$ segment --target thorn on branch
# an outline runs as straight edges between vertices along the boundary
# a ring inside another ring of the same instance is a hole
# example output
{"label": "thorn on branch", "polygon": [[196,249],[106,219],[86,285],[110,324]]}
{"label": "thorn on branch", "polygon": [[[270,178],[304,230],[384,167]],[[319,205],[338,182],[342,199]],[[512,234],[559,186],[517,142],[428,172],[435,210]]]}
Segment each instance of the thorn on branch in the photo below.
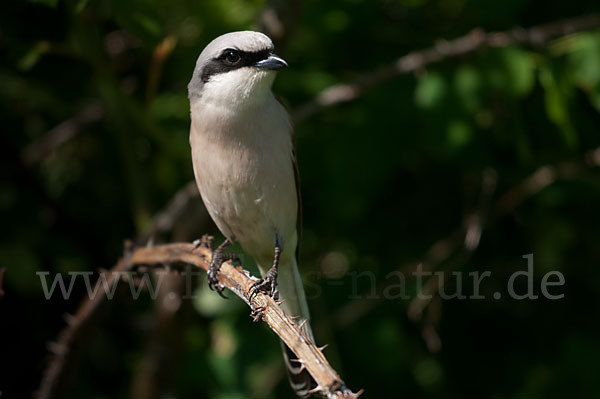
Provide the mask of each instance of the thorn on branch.
{"label": "thorn on branch", "polygon": [[135,248],[135,245],[133,241],[128,239],[125,239],[123,243],[124,252],[124,256],[126,256],[132,253]]}
{"label": "thorn on branch", "polygon": [[76,324],[77,320],[77,319],[75,316],[68,313],[64,313],[63,318],[67,325],[72,326]]}
{"label": "thorn on branch", "polygon": [[52,342],[48,342],[47,347],[49,351],[55,355],[60,356],[64,355],[65,351],[65,346],[60,344],[61,343],[54,342],[50,341]]}
{"label": "thorn on branch", "polygon": [[[229,261],[221,266],[218,281],[239,297],[247,301],[251,308],[251,316],[256,321],[263,320],[272,329],[296,356],[301,364],[310,374],[318,386],[327,388],[314,391],[330,398],[357,398],[356,394],[346,389],[340,377],[330,366],[320,349],[305,337],[301,329],[306,320],[298,326],[283,311],[272,298],[261,292],[256,295],[251,303],[248,299],[248,293],[256,279],[238,267],[233,266]],[[66,393],[68,387],[65,381],[68,377],[66,370],[73,370],[73,364],[76,360],[73,352],[80,347],[85,333],[90,331],[90,326],[101,304],[106,301],[106,295],[98,295],[93,298],[87,298],[82,302],[74,316],[68,316],[67,327],[61,332],[57,343],[50,343],[48,347],[54,355],[45,371],[40,388],[37,394],[37,399],[46,399],[59,396],[57,392]],[[118,278],[131,272],[145,273],[152,269],[166,266],[175,269],[183,264],[192,265],[207,272],[212,252],[209,247],[197,247],[193,244],[162,244],[150,248],[143,247],[137,248],[118,262],[110,272],[109,278]],[[143,285],[147,279],[141,279],[139,275],[130,275],[138,285]]]}
{"label": "thorn on branch", "polygon": [[316,387],[308,391],[308,394],[312,394],[310,395],[321,392],[323,390],[322,387],[318,386],[316,386]]}
{"label": "thorn on branch", "polygon": [[263,320],[264,313],[266,309],[266,306],[252,305],[252,309],[250,315],[251,319],[252,317],[253,322],[258,322]]}

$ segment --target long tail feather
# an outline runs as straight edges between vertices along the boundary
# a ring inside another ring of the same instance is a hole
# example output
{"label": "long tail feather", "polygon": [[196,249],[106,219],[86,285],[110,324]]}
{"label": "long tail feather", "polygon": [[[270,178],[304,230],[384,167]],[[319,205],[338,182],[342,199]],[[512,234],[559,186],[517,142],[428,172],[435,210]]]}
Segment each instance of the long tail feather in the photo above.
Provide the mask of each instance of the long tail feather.
{"label": "long tail feather", "polygon": [[[287,315],[298,317],[295,323],[302,324],[302,331],[306,338],[314,342],[314,337],[310,323],[310,316],[304,288],[295,258],[293,261],[279,266],[278,281],[279,297],[284,300],[281,306]],[[282,342],[282,346],[283,354],[288,373],[289,380],[292,387],[298,396],[303,397],[309,396],[309,391],[314,388],[316,384],[308,372],[298,360],[295,354]]]}

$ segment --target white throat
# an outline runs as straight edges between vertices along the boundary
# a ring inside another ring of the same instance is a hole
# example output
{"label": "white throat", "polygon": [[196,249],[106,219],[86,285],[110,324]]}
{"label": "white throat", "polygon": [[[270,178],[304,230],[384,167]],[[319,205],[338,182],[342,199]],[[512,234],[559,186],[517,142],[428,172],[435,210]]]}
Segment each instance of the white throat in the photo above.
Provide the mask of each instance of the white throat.
{"label": "white throat", "polygon": [[204,83],[200,96],[194,99],[191,105],[193,111],[198,108],[207,106],[211,107],[225,108],[237,112],[263,105],[267,101],[271,94],[271,89],[275,76],[274,71],[260,71],[253,68],[241,68],[232,71],[212,76],[208,82]]}

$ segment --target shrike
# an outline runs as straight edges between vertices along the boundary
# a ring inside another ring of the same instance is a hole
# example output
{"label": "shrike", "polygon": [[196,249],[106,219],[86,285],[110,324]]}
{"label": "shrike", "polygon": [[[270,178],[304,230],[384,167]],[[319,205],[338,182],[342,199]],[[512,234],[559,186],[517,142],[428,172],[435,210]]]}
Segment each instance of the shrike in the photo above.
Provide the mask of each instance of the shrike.
{"label": "shrike", "polygon": [[[188,89],[191,111],[190,141],[195,179],[208,212],[226,239],[214,252],[208,275],[209,286],[220,293],[224,288],[217,283],[216,275],[222,263],[231,256],[223,252],[233,242],[239,242],[246,253],[254,257],[263,277],[253,288],[253,294],[259,290],[273,295],[277,285],[284,312],[308,321],[309,313],[303,286],[297,265],[300,225],[299,183],[293,131],[288,113],[271,92],[275,71],[288,66],[284,60],[275,55],[272,41],[263,33],[248,31],[226,33],[215,39],[205,47],[198,59]],[[294,361],[295,355],[282,343],[291,384],[298,396],[306,396],[315,383],[300,363]],[[302,327],[306,336],[314,341],[311,329],[307,321]]]}

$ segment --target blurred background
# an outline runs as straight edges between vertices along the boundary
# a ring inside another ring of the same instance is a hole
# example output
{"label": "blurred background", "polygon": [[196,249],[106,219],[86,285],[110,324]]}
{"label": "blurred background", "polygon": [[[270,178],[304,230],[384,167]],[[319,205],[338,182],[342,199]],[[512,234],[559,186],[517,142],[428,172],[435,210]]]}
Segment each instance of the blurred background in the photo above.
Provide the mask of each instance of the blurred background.
{"label": "blurred background", "polygon": [[[3,398],[25,398],[39,389],[55,340],[86,295],[84,280],[75,281],[69,300],[57,295],[45,300],[39,273],[93,272],[112,267],[123,253],[125,239],[138,244],[193,240],[208,232],[219,236],[192,185],[187,87],[199,52],[213,38],[227,31],[253,29],[268,32],[291,67],[279,73],[274,89],[294,115],[304,206],[304,230],[301,259],[318,344],[330,344],[324,353],[352,390],[365,389],[364,398],[529,398],[600,397],[599,361],[600,247],[600,26],[597,0],[562,1],[416,0],[231,0],[102,0],[3,0],[0,5],[0,176],[0,261],[3,296],[0,300],[0,389]],[[183,296],[181,279],[173,276],[153,300],[148,293],[133,301],[127,290],[118,292],[83,331],[55,398],[292,398],[276,337],[265,325],[252,323],[247,307],[237,297],[225,301],[207,289],[204,277],[194,281],[193,298]],[[514,272],[527,270],[526,254],[533,254],[533,272],[514,280],[519,295],[532,286],[537,299],[517,299],[508,295],[507,284]],[[548,289],[561,299],[546,299],[540,288],[546,273],[561,272],[565,284]],[[400,57],[426,49],[429,57],[403,58],[399,70],[392,67]],[[472,275],[490,272],[475,292]],[[515,29],[512,35],[483,36],[484,32]],[[588,15],[565,28],[555,21]],[[423,277],[424,285],[412,274],[417,270],[441,274]]]}

